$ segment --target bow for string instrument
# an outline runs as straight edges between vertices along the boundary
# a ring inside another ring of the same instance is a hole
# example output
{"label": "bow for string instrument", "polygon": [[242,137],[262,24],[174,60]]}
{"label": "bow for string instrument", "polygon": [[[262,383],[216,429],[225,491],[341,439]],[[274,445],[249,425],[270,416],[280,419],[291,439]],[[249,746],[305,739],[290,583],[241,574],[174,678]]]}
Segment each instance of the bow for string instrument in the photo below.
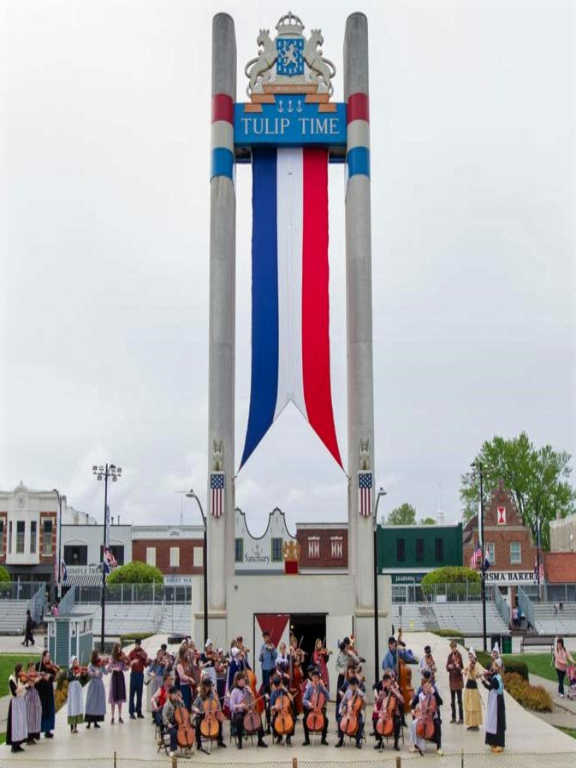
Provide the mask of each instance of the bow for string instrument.
{"label": "bow for string instrument", "polygon": [[247,710],[244,716],[243,723],[244,728],[247,734],[251,735],[257,732],[262,726],[262,719],[255,707],[256,702],[263,699],[263,697],[256,699],[253,694],[251,688],[245,687],[245,694]]}
{"label": "bow for string instrument", "polygon": [[310,698],[311,707],[306,719],[306,724],[310,732],[319,732],[324,729],[325,721],[324,708],[326,704],[326,698],[321,689],[317,691],[313,692]]}

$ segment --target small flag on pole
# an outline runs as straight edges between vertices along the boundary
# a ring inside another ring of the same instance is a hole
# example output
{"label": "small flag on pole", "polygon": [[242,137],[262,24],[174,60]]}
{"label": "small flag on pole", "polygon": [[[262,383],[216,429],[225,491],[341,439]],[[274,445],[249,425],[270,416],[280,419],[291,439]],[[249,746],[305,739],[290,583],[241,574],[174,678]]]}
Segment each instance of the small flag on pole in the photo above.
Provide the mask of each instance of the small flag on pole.
{"label": "small flag on pole", "polygon": [[111,570],[117,567],[117,562],[112,552],[109,547],[105,547],[103,555],[103,567],[104,573],[109,574]]}
{"label": "small flag on pole", "polygon": [[359,492],[358,507],[360,516],[367,517],[371,516],[372,512],[372,486],[373,484],[371,472],[360,471],[358,474],[358,494]]}
{"label": "small flag on pole", "polygon": [[478,541],[471,556],[470,561],[470,568],[476,569],[481,566],[482,554],[482,550]]}
{"label": "small flag on pole", "polygon": [[222,516],[224,509],[224,494],[225,480],[223,472],[213,472],[210,476],[211,500],[211,510],[212,514],[216,519]]}

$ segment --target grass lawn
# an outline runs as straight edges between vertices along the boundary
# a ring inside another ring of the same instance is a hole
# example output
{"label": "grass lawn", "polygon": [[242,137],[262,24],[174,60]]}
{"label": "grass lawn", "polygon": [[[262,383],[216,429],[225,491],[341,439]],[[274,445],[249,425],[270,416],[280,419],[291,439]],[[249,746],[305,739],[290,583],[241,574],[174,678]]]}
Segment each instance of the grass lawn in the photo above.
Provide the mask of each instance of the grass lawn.
{"label": "grass lawn", "polygon": [[37,662],[39,658],[38,654],[30,655],[24,650],[21,654],[0,654],[0,696],[4,696],[9,695],[8,678],[13,673],[14,667],[17,662],[22,662],[25,669],[28,662],[31,661]]}
{"label": "grass lawn", "polygon": [[[529,673],[545,678],[556,683],[557,679],[556,671],[552,659],[551,653],[533,653],[520,655],[503,655],[504,664],[506,665],[507,661],[511,660],[525,663],[528,667]],[[571,655],[576,659],[576,652],[571,651]]]}
{"label": "grass lawn", "polygon": [[561,727],[558,729],[562,731],[565,733],[575,739],[576,739],[576,729],[563,728]]}

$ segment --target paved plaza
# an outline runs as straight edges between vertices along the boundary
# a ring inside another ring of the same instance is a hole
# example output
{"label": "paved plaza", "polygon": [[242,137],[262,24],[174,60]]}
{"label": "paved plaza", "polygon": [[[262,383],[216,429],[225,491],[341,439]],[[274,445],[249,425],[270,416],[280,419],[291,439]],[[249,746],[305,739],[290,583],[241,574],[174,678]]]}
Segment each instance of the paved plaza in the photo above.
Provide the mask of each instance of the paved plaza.
{"label": "paved plaza", "polygon": [[[527,712],[506,694],[507,721],[506,750],[503,755],[493,755],[484,744],[484,732],[469,732],[462,726],[450,725],[448,679],[444,667],[449,651],[448,640],[427,633],[406,635],[407,645],[419,656],[425,644],[431,644],[438,667],[438,686],[444,700],[443,715],[443,747],[446,754],[442,759],[436,756],[431,744],[424,759],[442,760],[446,766],[461,765],[461,752],[465,753],[465,765],[478,766],[496,764],[526,768],[540,766],[544,755],[546,768],[569,766],[576,749],[576,741],[541,719]],[[79,735],[72,735],[66,722],[66,706],[58,713],[54,739],[27,748],[23,755],[11,755],[7,747],[0,747],[0,765],[52,765],[65,766],[67,762],[79,766],[100,765],[99,758],[112,758],[116,752],[119,765],[140,765],[142,760],[168,764],[169,759],[162,752],[158,754],[154,739],[154,729],[149,719],[130,721],[126,710],[123,724],[111,725],[109,717],[100,730],[81,728]],[[302,747],[302,727],[298,724],[292,748],[273,746],[271,736],[267,740],[270,747],[266,750],[246,746],[241,755],[241,764],[276,765],[292,766],[292,759],[297,757],[298,767],[321,763],[327,768],[331,765],[395,762],[396,754],[388,747],[382,754],[373,749],[373,739],[369,736],[361,752],[351,745],[337,751],[334,747],[337,739],[334,728],[333,705],[328,710],[330,720],[329,747]],[[239,753],[234,744],[229,744],[229,725],[225,724],[226,749],[214,748],[211,755],[194,754],[190,762],[198,765],[221,764],[239,765]],[[153,653],[166,636],[156,636],[143,642],[149,653]],[[407,729],[401,754],[402,761],[423,758],[409,753],[408,734]],[[488,694],[482,689],[484,705]],[[412,667],[414,683],[417,669]],[[371,708],[366,714],[369,722]]]}

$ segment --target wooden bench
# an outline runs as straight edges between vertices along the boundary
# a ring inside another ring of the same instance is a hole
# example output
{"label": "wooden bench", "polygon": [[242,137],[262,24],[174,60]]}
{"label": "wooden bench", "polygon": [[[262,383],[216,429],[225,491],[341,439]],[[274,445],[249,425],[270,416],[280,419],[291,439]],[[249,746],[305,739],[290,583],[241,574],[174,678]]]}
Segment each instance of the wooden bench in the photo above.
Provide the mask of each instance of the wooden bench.
{"label": "wooden bench", "polygon": [[548,647],[552,652],[554,649],[555,636],[549,635],[529,635],[525,634],[522,638],[521,647],[521,653],[523,652],[525,647]]}

